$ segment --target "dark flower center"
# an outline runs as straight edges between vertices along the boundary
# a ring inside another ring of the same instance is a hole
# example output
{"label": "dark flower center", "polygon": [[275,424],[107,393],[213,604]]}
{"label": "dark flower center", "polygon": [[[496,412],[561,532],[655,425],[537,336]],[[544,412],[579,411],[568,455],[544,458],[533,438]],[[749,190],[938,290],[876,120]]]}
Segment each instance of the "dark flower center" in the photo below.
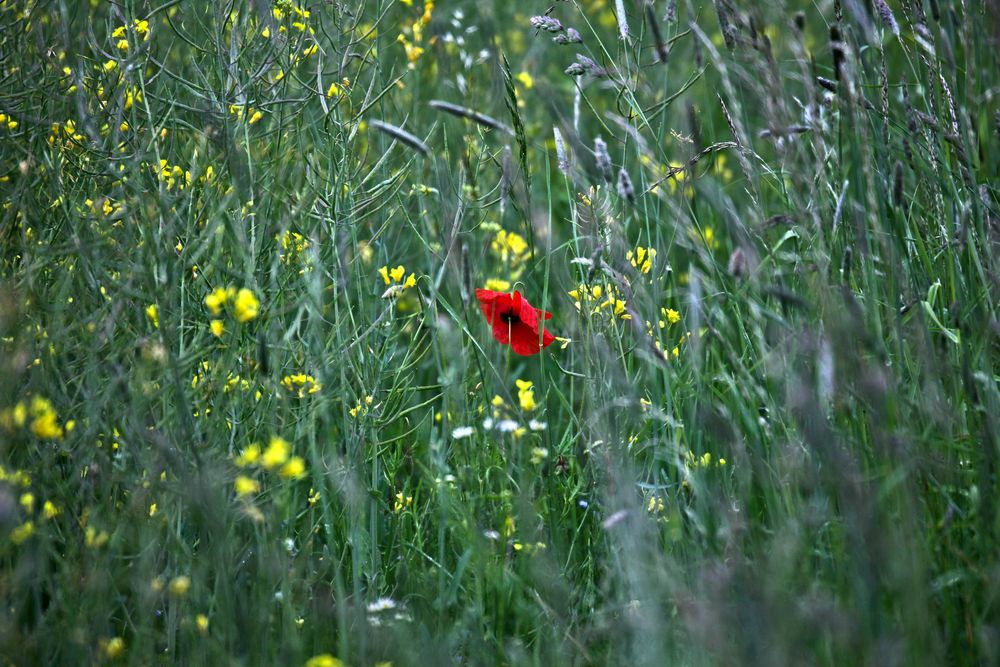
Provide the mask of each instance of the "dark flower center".
{"label": "dark flower center", "polygon": [[500,314],[500,318],[502,322],[510,324],[516,324],[520,322],[520,317],[509,311]]}

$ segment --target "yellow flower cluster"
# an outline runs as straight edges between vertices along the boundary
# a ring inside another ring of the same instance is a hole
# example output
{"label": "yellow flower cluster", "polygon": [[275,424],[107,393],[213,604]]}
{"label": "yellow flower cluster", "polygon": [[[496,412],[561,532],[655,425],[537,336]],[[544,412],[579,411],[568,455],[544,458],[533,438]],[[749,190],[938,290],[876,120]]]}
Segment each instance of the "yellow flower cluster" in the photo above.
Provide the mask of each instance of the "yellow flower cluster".
{"label": "yellow flower cluster", "polygon": [[719,240],[716,236],[712,227],[706,227],[701,230],[694,228],[688,229],[690,238],[696,241],[703,243],[710,250],[715,250],[719,248],[720,244]]}
{"label": "yellow flower cluster", "polygon": [[524,237],[519,234],[501,229],[496,232],[491,244],[491,250],[503,263],[507,264],[513,269],[530,257],[530,249]]}
{"label": "yellow flower cluster", "polygon": [[322,390],[322,385],[313,376],[302,373],[287,375],[282,379],[282,385],[289,391],[295,393],[299,398],[303,398],[308,394],[314,394]]}
{"label": "yellow flower cluster", "polygon": [[[112,38],[116,40],[116,47],[123,52],[128,52],[129,48],[129,43],[127,39],[128,25],[121,25],[112,32]],[[148,20],[142,20],[135,20],[132,27],[136,35],[144,40],[148,40],[150,35]]]}
{"label": "yellow flower cluster", "polygon": [[402,493],[397,493],[395,497],[394,506],[394,512],[399,513],[413,505],[413,496],[406,496]]}
{"label": "yellow flower cluster", "polygon": [[[298,233],[287,230],[275,238],[280,244],[279,261],[282,263],[288,265],[301,262],[303,253],[312,245],[306,237]],[[312,266],[307,263],[298,271],[300,275],[312,270]]]}
{"label": "yellow flower cluster", "polygon": [[665,307],[661,307],[660,312],[663,319],[658,320],[659,329],[664,329],[666,326],[678,323],[681,319],[680,313],[678,311]]}
{"label": "yellow flower cluster", "polygon": [[582,284],[577,288],[567,293],[574,299],[574,305],[580,313],[586,311],[592,314],[598,314],[605,311],[614,318],[620,318],[624,320],[630,320],[631,316],[627,311],[627,306],[616,287],[610,284],[604,285],[590,285]]}
{"label": "yellow flower cluster", "polygon": [[[268,446],[263,449],[256,443],[250,445],[241,452],[234,460],[235,465],[242,469],[259,467],[267,471],[276,471],[281,478],[296,480],[305,477],[307,469],[303,458],[292,454],[292,448],[289,442],[278,436],[273,436],[270,440]],[[261,487],[260,483],[256,478],[240,474],[234,482],[234,488],[238,496],[243,497],[258,493]]]}
{"label": "yellow flower cluster", "polygon": [[6,430],[11,432],[27,425],[33,434],[43,440],[62,439],[66,431],[72,431],[75,425],[73,419],[66,423],[65,427],[59,423],[58,416],[51,402],[46,398],[39,396],[34,396],[28,404],[20,401],[12,407],[0,411],[0,424]]}
{"label": "yellow flower cluster", "polygon": [[116,215],[122,211],[122,203],[114,201],[107,197],[103,197],[100,208],[99,209],[94,200],[87,198],[83,201],[85,205],[95,216],[102,215],[105,217],[111,217]]}
{"label": "yellow flower cluster", "polygon": [[[20,525],[13,528],[9,534],[10,541],[16,545],[22,544],[34,534],[35,528],[35,523],[30,517],[35,514],[37,504],[35,495],[30,490],[20,494],[19,503],[25,515],[25,520]],[[31,484],[30,476],[23,471],[19,470],[9,473],[4,467],[0,465],[0,482],[5,482],[15,487],[20,486],[26,488]],[[50,520],[60,515],[61,511],[52,501],[46,500],[42,507],[42,513],[45,520]]]}
{"label": "yellow flower cluster", "polygon": [[0,126],[6,126],[9,131],[14,131],[19,126],[19,122],[12,117],[5,113],[0,112]]}
{"label": "yellow flower cluster", "polygon": [[307,660],[304,667],[345,667],[345,663],[327,652],[323,654],[315,655]]}
{"label": "yellow flower cluster", "polygon": [[415,286],[416,284],[415,274],[411,272],[404,280],[406,272],[403,265],[399,265],[391,270],[387,266],[383,266],[377,270],[388,289],[382,294],[382,298],[391,299],[399,297],[405,290]]}
{"label": "yellow flower cluster", "polygon": [[165,183],[168,191],[177,190],[182,190],[191,184],[191,173],[178,165],[169,165],[166,159],[161,159],[159,163],[159,168],[156,170],[158,178],[161,182]]}
{"label": "yellow flower cluster", "polygon": [[245,105],[231,104],[229,107],[229,112],[238,120],[243,120],[245,116],[249,125],[257,124],[264,116],[260,110],[253,107],[249,107]]}
{"label": "yellow flower cluster", "polygon": [[[684,456],[685,464],[688,468],[708,468],[713,466],[713,458],[711,453],[707,452],[700,456],[695,455],[692,451],[686,451]],[[714,460],[715,467],[723,467],[727,465],[726,458],[719,458]]]}
{"label": "yellow flower cluster", "polygon": [[[272,15],[276,22],[280,23],[277,31],[282,34],[287,32],[286,22],[288,26],[299,32],[309,32],[309,34],[314,34],[314,30],[307,25],[306,21],[311,17],[311,12],[296,5],[289,0],[278,0],[272,10]],[[266,27],[261,33],[265,38],[270,37],[270,31]]]}
{"label": "yellow flower cluster", "polygon": [[511,289],[511,285],[510,281],[494,278],[486,279],[485,289],[500,292],[507,292]]}
{"label": "yellow flower cluster", "polygon": [[69,118],[65,123],[53,122],[50,128],[50,133],[48,137],[48,142],[51,146],[55,146],[57,142],[63,147],[75,147],[84,143],[86,139],[84,135],[77,131],[76,122]]}
{"label": "yellow flower cluster", "polygon": [[[425,51],[422,45],[424,41],[423,36],[424,29],[431,21],[434,4],[433,0],[425,0],[423,14],[413,24],[397,36],[397,41],[403,46],[407,59],[409,69],[415,69],[416,63]],[[412,6],[412,1],[403,3]]]}
{"label": "yellow flower cluster", "polygon": [[335,81],[331,83],[326,92],[326,97],[330,98],[337,97],[346,94],[350,86],[350,78],[345,77],[339,82]]}
{"label": "yellow flower cluster", "polygon": [[638,245],[634,251],[630,250],[625,254],[631,265],[644,275],[650,272],[653,260],[657,251],[653,248],[646,248]]}
{"label": "yellow flower cluster", "polygon": [[[6,482],[12,486],[28,487],[31,483],[31,478],[29,473],[23,470],[8,471],[0,464],[0,482]],[[9,430],[12,430],[13,426],[7,426],[5,421],[3,426]],[[5,420],[3,413],[0,413],[0,420]]]}
{"label": "yellow flower cluster", "polygon": [[[278,34],[287,34],[291,30],[300,33],[307,34],[311,37],[315,35],[315,30],[307,24],[312,12],[298,6],[289,0],[277,0],[271,14],[278,25]],[[319,45],[313,41],[302,50],[301,57],[297,54],[292,56],[291,64],[292,68],[303,60],[316,54],[319,49]],[[272,78],[272,82],[276,83],[284,78],[285,71],[280,68]],[[262,28],[260,35],[267,39],[271,37],[271,28],[269,24]]]}
{"label": "yellow flower cluster", "polygon": [[518,397],[521,409],[527,412],[534,411],[537,407],[534,396],[533,382],[529,380],[523,380],[519,379],[515,381],[518,389]]}
{"label": "yellow flower cluster", "polygon": [[250,391],[250,381],[245,378],[242,378],[240,375],[229,372],[225,383],[223,386],[223,393],[229,393],[238,386],[244,394]]}
{"label": "yellow flower cluster", "polygon": [[531,451],[531,455],[530,460],[532,464],[539,465],[548,459],[549,453],[547,448],[539,447],[534,447]]}
{"label": "yellow flower cluster", "polygon": [[[218,317],[228,305],[232,304],[232,312],[238,322],[245,323],[257,317],[259,313],[260,302],[251,290],[246,288],[236,289],[233,285],[225,288],[221,287],[216,288],[206,296],[204,302],[213,316]],[[210,324],[210,329],[214,335],[220,338],[226,329],[221,319],[213,319]]]}
{"label": "yellow flower cluster", "polygon": [[356,418],[359,414],[363,415],[367,413],[369,407],[374,402],[374,397],[370,395],[365,396],[363,401],[359,399],[356,406],[350,409],[349,413],[352,418]]}

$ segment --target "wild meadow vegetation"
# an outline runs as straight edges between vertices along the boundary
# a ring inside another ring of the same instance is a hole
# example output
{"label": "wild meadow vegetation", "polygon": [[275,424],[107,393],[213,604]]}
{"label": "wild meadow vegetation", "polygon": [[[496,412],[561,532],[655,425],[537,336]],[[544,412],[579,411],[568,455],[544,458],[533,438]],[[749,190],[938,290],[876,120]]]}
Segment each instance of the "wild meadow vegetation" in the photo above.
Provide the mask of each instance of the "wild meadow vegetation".
{"label": "wild meadow vegetation", "polygon": [[1000,9],[982,0],[581,0],[541,2],[394,0],[255,0],[251,2],[3,0],[0,10],[0,653],[9,665],[724,665],[985,665],[1000,662],[1000,62]]}

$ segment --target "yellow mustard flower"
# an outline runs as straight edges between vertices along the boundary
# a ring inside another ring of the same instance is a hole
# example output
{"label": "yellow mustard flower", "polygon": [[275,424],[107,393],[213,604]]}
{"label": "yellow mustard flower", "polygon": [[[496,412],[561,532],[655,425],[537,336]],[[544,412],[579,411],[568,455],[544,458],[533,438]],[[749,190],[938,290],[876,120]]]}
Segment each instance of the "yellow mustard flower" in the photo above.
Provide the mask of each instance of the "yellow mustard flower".
{"label": "yellow mustard flower", "polygon": [[525,412],[529,412],[535,410],[537,406],[534,397],[533,381],[527,380],[521,380],[519,379],[515,381],[518,388],[518,395],[520,406]]}
{"label": "yellow mustard flower", "polygon": [[103,649],[106,657],[113,660],[121,656],[125,652],[126,644],[122,637],[115,637],[108,640],[104,644]]}
{"label": "yellow mustard flower", "polygon": [[261,450],[259,445],[255,443],[245,448],[235,460],[235,464],[239,467],[248,467],[257,464],[261,456]]}
{"label": "yellow mustard flower", "polygon": [[345,664],[339,659],[328,653],[324,653],[312,657],[307,660],[304,667],[345,667]]}
{"label": "yellow mustard flower", "polygon": [[173,578],[169,583],[168,590],[170,594],[176,597],[184,597],[190,589],[191,585],[191,579],[185,575],[180,575]]}
{"label": "yellow mustard flower", "polygon": [[626,256],[632,266],[638,270],[643,274],[649,273],[651,269],[653,259],[656,254],[655,248],[646,248],[638,245],[634,251],[629,250]]}
{"label": "yellow mustard flower", "polygon": [[488,290],[500,292],[509,292],[511,287],[510,281],[496,278],[491,278],[486,280],[485,287]]}
{"label": "yellow mustard flower", "polygon": [[267,448],[263,453],[261,457],[261,465],[268,470],[274,469],[284,464],[288,459],[291,453],[291,445],[285,440],[277,435],[271,438]]}
{"label": "yellow mustard flower", "polygon": [[234,484],[235,491],[239,497],[245,497],[250,495],[254,495],[260,492],[260,483],[255,479],[242,475],[240,475],[235,479]]}
{"label": "yellow mustard flower", "polygon": [[282,466],[279,472],[280,476],[289,479],[300,479],[304,477],[306,473],[306,466],[304,460],[298,456],[293,456]]}
{"label": "yellow mustard flower", "polygon": [[30,538],[34,531],[34,525],[32,521],[28,521],[23,524],[13,529],[10,533],[10,540],[16,545],[20,545]]}
{"label": "yellow mustard flower", "polygon": [[234,303],[234,313],[237,320],[244,323],[249,321],[257,317],[259,310],[260,303],[252,291],[246,288],[241,288],[236,295]]}

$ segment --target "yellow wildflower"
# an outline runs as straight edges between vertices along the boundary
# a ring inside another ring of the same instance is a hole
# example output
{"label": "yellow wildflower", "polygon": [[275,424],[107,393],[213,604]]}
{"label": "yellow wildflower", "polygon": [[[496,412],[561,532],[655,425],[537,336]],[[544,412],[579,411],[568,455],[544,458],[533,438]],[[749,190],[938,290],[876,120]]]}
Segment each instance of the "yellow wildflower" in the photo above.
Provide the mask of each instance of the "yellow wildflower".
{"label": "yellow wildflower", "polygon": [[344,662],[327,653],[314,656],[307,660],[304,667],[345,667]]}
{"label": "yellow wildflower", "polygon": [[529,412],[535,410],[537,405],[534,399],[534,395],[533,382],[529,380],[521,380],[519,379],[515,381],[518,388],[518,395],[520,406],[525,412]]}
{"label": "yellow wildflower", "polygon": [[632,266],[639,270],[642,274],[646,274],[650,272],[653,259],[657,251],[653,248],[646,248],[638,245],[633,253],[632,249],[628,251],[626,256]]}
{"label": "yellow wildflower", "polygon": [[260,485],[258,481],[252,478],[240,474],[234,481],[234,488],[238,496],[243,497],[259,493],[260,489]]}
{"label": "yellow wildflower", "polygon": [[664,319],[659,320],[658,324],[661,329],[665,328],[667,324],[671,325],[680,321],[681,317],[679,312],[675,310],[667,308],[661,308],[661,314]]}
{"label": "yellow wildflower", "polygon": [[104,646],[104,654],[110,659],[114,659],[120,657],[123,653],[126,647],[126,644],[123,638],[119,637],[114,637],[106,642]]}
{"label": "yellow wildflower", "polygon": [[38,437],[44,439],[61,439],[64,434],[64,430],[57,420],[57,415],[50,401],[38,396],[34,396],[31,402],[30,412],[33,419],[31,425],[32,432]]}
{"label": "yellow wildflower", "polygon": [[261,465],[266,469],[271,470],[280,466],[287,461],[291,453],[291,446],[287,441],[280,437],[274,435],[271,439],[267,448],[264,452],[261,458]]}
{"label": "yellow wildflower", "polygon": [[235,459],[235,463],[239,468],[248,467],[256,464],[259,460],[261,456],[261,450],[259,445],[255,443],[250,445],[240,453],[240,455]]}
{"label": "yellow wildflower", "polygon": [[14,544],[19,545],[23,543],[30,538],[34,531],[34,525],[32,521],[28,521],[12,530],[10,534],[10,539]]}
{"label": "yellow wildflower", "polygon": [[258,300],[252,291],[246,288],[241,288],[237,294],[234,303],[234,311],[236,319],[241,322],[247,322],[257,317],[260,304]]}
{"label": "yellow wildflower", "polygon": [[235,295],[233,288],[228,288],[218,287],[206,296],[204,302],[213,315],[219,315],[230,298]]}
{"label": "yellow wildflower", "polygon": [[401,493],[397,493],[395,497],[394,508],[394,513],[399,513],[413,504],[413,496],[405,496]]}
{"label": "yellow wildflower", "polygon": [[170,582],[168,588],[170,594],[176,597],[184,597],[188,592],[191,586],[191,579],[187,576],[181,575],[173,578]]}
{"label": "yellow wildflower", "polygon": [[300,479],[304,477],[306,473],[306,468],[304,460],[298,456],[292,456],[281,468],[279,472],[280,476],[289,479]]}

